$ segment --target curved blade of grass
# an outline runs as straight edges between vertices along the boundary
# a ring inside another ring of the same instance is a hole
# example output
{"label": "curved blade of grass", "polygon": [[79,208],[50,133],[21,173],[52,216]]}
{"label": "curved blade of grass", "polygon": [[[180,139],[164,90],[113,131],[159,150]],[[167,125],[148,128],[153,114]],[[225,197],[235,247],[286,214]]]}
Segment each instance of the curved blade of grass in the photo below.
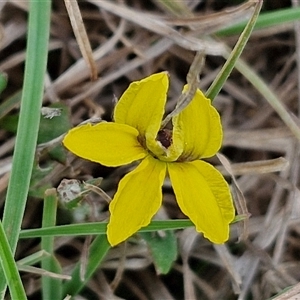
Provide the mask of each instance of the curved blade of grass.
{"label": "curved blade of grass", "polygon": [[[0,220],[0,260],[3,272],[10,291],[10,295],[12,299],[27,299],[17,267],[9,244],[2,225],[2,223]],[[4,299],[5,289],[0,294],[1,299]]]}
{"label": "curved blade of grass", "polygon": [[240,36],[233,50],[230,54],[224,65],[219,73],[207,91],[206,96],[213,101],[213,100],[220,91],[229,76],[242,52],[251,34],[260,12],[263,1],[259,0],[256,5],[253,14],[249,20],[244,30]]}
{"label": "curved blade of grass", "polygon": [[[3,216],[3,226],[13,253],[14,253],[17,245],[21,224],[23,217],[28,192],[35,151],[38,132],[44,83],[44,77],[46,69],[48,45],[50,21],[51,1],[47,0],[39,1],[31,0],[29,8],[29,18],[25,70],[23,92],[21,102],[20,114],[12,167],[5,204]],[[5,292],[6,286],[6,281],[0,269],[0,294]]]}
{"label": "curved blade of grass", "polygon": [[[259,16],[254,27],[254,30],[262,29],[265,28],[281,24],[295,21],[300,19],[300,8],[288,8],[286,9],[282,9],[274,11],[264,13]],[[243,21],[229,27],[225,28],[221,30],[216,33],[218,36],[228,36],[236,34],[238,34],[242,31],[246,24],[247,23]]]}
{"label": "curved blade of grass", "polygon": [[[73,224],[66,225],[56,226],[44,228],[22,230],[20,233],[20,238],[34,238],[46,236],[76,236],[91,235],[106,234],[107,222],[95,222],[91,223]],[[152,221],[148,226],[143,228],[138,231],[140,232],[151,232],[161,230],[173,230],[182,229],[194,226],[194,225],[190,220],[186,219],[178,219],[176,220],[164,220],[166,221],[156,220]],[[244,220],[248,216],[242,215],[237,215],[231,224]]]}
{"label": "curved blade of grass", "polygon": [[[107,222],[96,222],[92,223],[87,223],[66,225],[56,226],[44,228],[22,230],[20,234],[20,238],[31,238],[47,236],[76,236],[91,235],[106,234]],[[138,231],[141,232],[148,232],[160,230],[168,230],[181,229],[189,227],[194,226],[190,220],[167,220],[165,221],[152,221],[148,226],[143,228]]]}

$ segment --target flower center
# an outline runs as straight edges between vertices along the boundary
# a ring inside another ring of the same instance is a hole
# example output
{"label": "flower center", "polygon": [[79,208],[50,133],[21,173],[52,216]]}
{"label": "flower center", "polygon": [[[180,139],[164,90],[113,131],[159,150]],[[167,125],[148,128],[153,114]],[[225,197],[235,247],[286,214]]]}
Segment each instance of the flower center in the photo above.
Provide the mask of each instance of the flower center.
{"label": "flower center", "polygon": [[157,135],[156,140],[160,142],[164,148],[165,146],[166,150],[171,145],[172,141],[172,131],[168,129],[163,129],[159,131]]}

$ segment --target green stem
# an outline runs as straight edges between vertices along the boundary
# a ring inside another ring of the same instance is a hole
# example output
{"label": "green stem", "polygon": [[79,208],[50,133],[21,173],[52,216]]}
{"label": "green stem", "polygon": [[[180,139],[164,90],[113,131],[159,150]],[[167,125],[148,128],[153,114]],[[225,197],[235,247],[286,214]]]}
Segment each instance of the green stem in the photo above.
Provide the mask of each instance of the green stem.
{"label": "green stem", "polygon": [[212,100],[216,97],[222,88],[234,67],[243,50],[247,43],[248,39],[249,39],[257,19],[262,6],[262,2],[261,0],[257,2],[254,11],[244,30],[240,36],[237,43],[232,51],[229,56],[224,65],[212,84],[207,91],[206,94],[207,97]]}
{"label": "green stem", "polygon": [[[58,202],[56,190],[57,189],[53,188],[45,191],[44,204],[42,227],[45,228],[56,225],[57,202]],[[41,246],[42,250],[43,250],[51,255],[43,259],[42,262],[42,269],[48,271],[57,273],[61,273],[61,269],[59,265],[54,256],[54,236],[42,236]],[[52,278],[48,276],[44,275],[42,278],[42,291],[43,299],[61,299],[61,295],[62,289],[61,279],[56,278]]]}

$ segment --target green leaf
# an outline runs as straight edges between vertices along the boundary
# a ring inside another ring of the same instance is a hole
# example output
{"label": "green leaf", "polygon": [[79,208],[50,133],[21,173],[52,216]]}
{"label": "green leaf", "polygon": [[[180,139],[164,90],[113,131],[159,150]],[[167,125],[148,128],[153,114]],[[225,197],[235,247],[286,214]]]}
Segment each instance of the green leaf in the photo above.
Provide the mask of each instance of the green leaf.
{"label": "green leaf", "polygon": [[54,163],[53,162],[49,164],[48,165],[47,167],[43,168],[40,167],[37,162],[35,162],[33,168],[30,183],[29,195],[36,198],[40,198],[42,199],[46,190],[52,187],[50,183],[49,182],[45,182],[45,177],[51,173],[54,167]]}
{"label": "green leaf", "polygon": [[0,121],[0,127],[3,129],[12,133],[16,133],[17,131],[18,122],[19,118],[18,115],[11,115],[3,117]]}
{"label": "green leaf", "polygon": [[[46,155],[47,153],[52,160],[48,160],[47,166],[41,168],[38,161],[35,160],[33,168],[32,175],[30,183],[30,188],[29,195],[39,198],[43,198],[46,189],[53,187],[47,182],[43,179],[52,172],[55,166],[55,162],[53,160],[64,163],[66,159],[66,152],[62,145],[53,144],[43,149],[42,156]],[[48,142],[58,137],[62,134],[69,130],[71,126],[69,119],[69,114],[67,106],[63,104],[58,102],[50,105],[50,106],[44,109],[51,111],[57,112],[59,113],[54,115],[49,114],[41,118],[39,129],[38,138],[37,144]],[[4,122],[6,122],[6,118],[4,118]]]}
{"label": "green leaf", "polygon": [[174,261],[176,260],[178,252],[177,251],[177,240],[175,235],[173,231],[164,231],[162,232],[145,232],[140,234],[143,238],[147,242],[154,260],[155,267],[158,274],[167,274],[171,268]]}
{"label": "green leaf", "polygon": [[46,108],[52,109],[56,109],[60,112],[59,115],[52,116],[50,115],[44,115],[41,119],[40,125],[39,127],[38,144],[47,142],[59,136],[67,131],[71,128],[71,126],[69,118],[69,112],[68,108],[65,104],[58,102],[50,105]]}
{"label": "green leaf", "polygon": [[0,73],[0,93],[2,93],[2,91],[6,88],[7,84],[7,75],[3,73]]}
{"label": "green leaf", "polygon": [[[69,130],[71,127],[69,116],[69,112],[68,108],[65,104],[57,102],[57,103],[52,104],[46,109],[56,109],[59,111],[59,115],[51,117],[47,116],[42,117],[40,121],[39,128],[37,144],[45,143],[50,141],[58,137]],[[18,114],[4,116],[0,121],[0,127],[10,132],[15,134],[17,131],[19,116]],[[51,158],[60,162],[64,163],[66,156],[66,152],[62,146],[58,145],[59,146],[50,147],[47,149],[48,153]],[[17,100],[17,97],[13,98]],[[2,109],[5,110],[5,108]]]}
{"label": "green leaf", "polygon": [[[58,102],[52,104],[47,108],[52,109],[58,109],[60,113],[59,112],[59,116],[50,117],[45,116],[41,118],[39,129],[38,138],[37,143],[39,144],[48,142],[58,137],[69,130],[71,127],[69,116],[69,111],[67,106],[62,103]],[[60,145],[50,148],[49,147],[48,152],[51,158],[60,162],[64,163],[66,158],[66,152],[64,148]]]}

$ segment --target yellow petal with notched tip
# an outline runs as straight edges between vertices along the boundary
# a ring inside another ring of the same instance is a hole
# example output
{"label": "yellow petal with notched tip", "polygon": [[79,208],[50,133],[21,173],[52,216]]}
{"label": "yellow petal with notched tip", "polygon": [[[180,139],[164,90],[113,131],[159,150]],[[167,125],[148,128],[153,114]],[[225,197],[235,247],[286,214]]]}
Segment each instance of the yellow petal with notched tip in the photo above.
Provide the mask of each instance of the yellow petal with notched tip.
{"label": "yellow petal with notched tip", "polygon": [[114,116],[115,123],[120,123],[130,125],[138,130],[143,141],[146,145],[146,139],[149,139],[152,144],[156,137],[160,127],[164,112],[165,102],[166,104],[166,96],[169,84],[168,75],[165,71],[160,73],[154,74],[139,81],[132,82],[123,94],[115,107]]}
{"label": "yellow petal with notched tip", "polygon": [[145,157],[148,153],[140,144],[137,139],[139,133],[136,129],[125,124],[107,123],[100,123],[96,125],[87,124],[74,128],[67,133],[63,141],[64,146],[79,157],[103,164],[103,165],[112,167],[124,165]]}
{"label": "yellow petal with notched tip", "polygon": [[[213,156],[220,149],[223,135],[221,123],[219,114],[211,104],[211,101],[207,98],[204,95],[200,90],[197,90],[193,99],[185,109],[173,118],[173,129],[175,134],[181,135],[184,148],[181,156],[179,160],[185,160],[192,161],[201,158],[205,158]],[[183,93],[188,88],[185,85]]]}
{"label": "yellow petal with notched tip", "polygon": [[168,164],[168,170],[170,178],[178,204],[183,213],[188,216],[195,225],[198,232],[202,232],[204,236],[214,243],[219,244],[223,243],[229,239],[229,224],[233,219],[235,214],[229,187],[221,173],[208,163],[201,161],[193,161],[195,162],[175,163]]}
{"label": "yellow petal with notched tip", "polygon": [[116,193],[111,203],[109,208],[111,215],[107,230],[108,241],[113,246],[125,240],[136,232],[141,228],[148,225],[154,215],[158,210],[161,205],[162,199],[162,187],[166,172],[166,164],[157,160],[150,156],[147,156],[136,169],[124,176],[124,177],[120,182]]}

